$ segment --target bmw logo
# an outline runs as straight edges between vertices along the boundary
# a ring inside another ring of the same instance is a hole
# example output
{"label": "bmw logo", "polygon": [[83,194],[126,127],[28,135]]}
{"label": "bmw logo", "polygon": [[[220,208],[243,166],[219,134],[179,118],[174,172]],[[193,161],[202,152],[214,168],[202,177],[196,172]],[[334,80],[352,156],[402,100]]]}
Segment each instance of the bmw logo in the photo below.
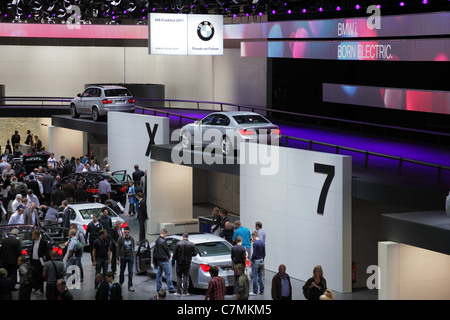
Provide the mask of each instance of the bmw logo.
{"label": "bmw logo", "polygon": [[199,24],[197,29],[197,33],[200,39],[204,41],[208,41],[212,39],[214,35],[214,27],[211,23],[207,21],[204,21]]}

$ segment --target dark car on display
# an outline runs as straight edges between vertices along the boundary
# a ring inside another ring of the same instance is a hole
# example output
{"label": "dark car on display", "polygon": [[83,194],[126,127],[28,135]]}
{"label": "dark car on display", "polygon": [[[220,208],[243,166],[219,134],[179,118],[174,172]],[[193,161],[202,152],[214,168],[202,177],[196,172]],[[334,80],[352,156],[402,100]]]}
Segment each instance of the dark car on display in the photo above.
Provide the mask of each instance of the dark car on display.
{"label": "dark car on display", "polygon": [[114,176],[107,173],[101,172],[82,172],[78,173],[74,173],[61,179],[61,185],[67,184],[70,180],[72,182],[75,188],[76,188],[79,182],[82,181],[82,187],[87,191],[88,195],[88,201],[93,202],[99,202],[99,183],[103,180],[108,177],[110,178],[109,182],[111,186],[110,198],[125,205],[126,201],[126,196],[127,190],[123,183],[115,178]]}
{"label": "dark car on display", "polygon": [[97,86],[90,86],[82,93],[77,95],[77,97],[72,100],[70,104],[70,113],[72,118],[78,118],[80,115],[85,114],[91,115],[94,121],[99,121],[102,117],[106,116],[107,112],[111,111],[130,112],[134,112],[135,106],[135,101],[132,95],[128,89],[122,86],[104,85],[99,85]]}
{"label": "dark car on display", "polygon": [[65,243],[67,239],[63,234],[60,229],[53,229],[54,233],[47,232],[45,229],[32,225],[4,225],[0,227],[0,250],[3,240],[9,237],[11,230],[15,229],[19,230],[18,238],[20,242],[22,250],[22,254],[28,258],[30,257],[33,243],[32,234],[35,229],[39,230],[41,234],[41,239],[45,239],[47,243],[49,254],[53,251],[57,252],[58,260],[62,260],[65,253]]}
{"label": "dark car on display", "polygon": [[36,168],[40,167],[47,168],[47,162],[50,156],[50,153],[44,152],[40,152],[38,153],[32,153],[26,154],[18,158],[13,158],[13,160],[9,162],[11,164],[11,168],[16,172],[16,176],[21,176],[23,177],[31,173]]}

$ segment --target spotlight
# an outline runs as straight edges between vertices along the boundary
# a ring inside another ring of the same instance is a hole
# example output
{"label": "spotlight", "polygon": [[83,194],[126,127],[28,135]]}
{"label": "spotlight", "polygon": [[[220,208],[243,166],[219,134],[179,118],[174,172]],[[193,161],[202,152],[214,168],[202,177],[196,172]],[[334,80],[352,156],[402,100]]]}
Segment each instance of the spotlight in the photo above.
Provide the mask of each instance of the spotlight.
{"label": "spotlight", "polygon": [[256,4],[256,8],[255,10],[258,15],[261,16],[264,14],[266,9],[265,10],[265,5],[258,4],[257,6]]}
{"label": "spotlight", "polygon": [[277,13],[277,9],[278,9],[276,4],[272,4],[270,5],[268,10],[270,14],[274,14],[273,15]]}
{"label": "spotlight", "polygon": [[240,14],[240,7],[238,6],[231,6],[230,10],[232,15],[234,16],[232,17],[235,17]]}
{"label": "spotlight", "polygon": [[427,4],[429,2],[427,0],[423,0],[422,2],[423,4]]}
{"label": "spotlight", "polygon": [[402,7],[406,4],[404,2],[400,2],[399,5],[400,6]]}
{"label": "spotlight", "polygon": [[358,10],[360,9],[360,5],[358,3],[356,6],[355,4],[355,9]]}
{"label": "spotlight", "polygon": [[252,6],[248,5],[247,5],[243,7],[243,11],[246,17],[247,15],[247,17],[252,14],[253,8],[252,10]]}
{"label": "spotlight", "polygon": [[319,7],[318,11],[321,12],[323,11],[323,8],[321,7]]}
{"label": "spotlight", "polygon": [[339,7],[338,5],[336,8],[336,11],[340,11],[341,9],[340,5]]}

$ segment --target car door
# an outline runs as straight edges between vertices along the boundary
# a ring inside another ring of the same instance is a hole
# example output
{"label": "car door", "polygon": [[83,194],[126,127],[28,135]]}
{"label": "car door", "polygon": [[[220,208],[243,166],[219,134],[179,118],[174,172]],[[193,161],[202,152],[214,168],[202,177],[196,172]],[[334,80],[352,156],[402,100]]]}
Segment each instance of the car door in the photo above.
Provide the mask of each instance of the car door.
{"label": "car door", "polygon": [[95,88],[88,88],[86,91],[86,96],[83,97],[83,105],[84,113],[89,114],[91,114],[92,108],[93,103],[98,99],[96,96],[97,89]]}
{"label": "car door", "polygon": [[127,170],[120,170],[116,171],[113,171],[111,175],[117,179],[123,186],[128,186],[129,181],[133,180],[132,179],[131,176],[127,174]]}
{"label": "car door", "polygon": [[78,112],[81,113],[85,114],[86,112],[86,102],[89,96],[91,89],[92,88],[87,88],[79,97],[79,99]]}
{"label": "car door", "polygon": [[[200,128],[195,128],[198,130],[194,130],[194,139],[200,139],[196,141],[198,142],[197,143],[201,141],[203,145],[204,144],[208,145],[209,143],[208,141],[204,141],[205,132],[211,128],[212,128],[215,120],[217,116],[217,114],[210,114],[200,121],[198,124]],[[201,130],[201,137],[196,137],[196,134],[200,133],[199,129]]]}
{"label": "car door", "polygon": [[[229,129],[230,120],[227,115],[223,114],[218,114],[214,120],[213,124],[212,122],[212,127],[220,131],[221,133],[221,137],[231,135],[230,138],[233,139],[234,132],[227,132],[227,129]],[[221,146],[221,140],[217,141],[214,141],[214,145]]]}
{"label": "car door", "polygon": [[138,273],[144,273],[148,271],[152,268],[151,249],[149,241],[145,239],[141,241],[140,241],[137,246],[135,250],[136,264],[136,269]]}

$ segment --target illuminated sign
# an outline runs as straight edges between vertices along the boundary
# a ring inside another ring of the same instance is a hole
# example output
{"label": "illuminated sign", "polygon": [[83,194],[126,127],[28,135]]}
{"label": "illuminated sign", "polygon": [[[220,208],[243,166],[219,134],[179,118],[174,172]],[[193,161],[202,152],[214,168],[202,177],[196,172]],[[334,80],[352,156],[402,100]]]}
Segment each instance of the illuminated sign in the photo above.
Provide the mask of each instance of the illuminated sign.
{"label": "illuminated sign", "polygon": [[174,55],[223,55],[223,15],[173,14],[151,13],[149,20],[149,54]]}

